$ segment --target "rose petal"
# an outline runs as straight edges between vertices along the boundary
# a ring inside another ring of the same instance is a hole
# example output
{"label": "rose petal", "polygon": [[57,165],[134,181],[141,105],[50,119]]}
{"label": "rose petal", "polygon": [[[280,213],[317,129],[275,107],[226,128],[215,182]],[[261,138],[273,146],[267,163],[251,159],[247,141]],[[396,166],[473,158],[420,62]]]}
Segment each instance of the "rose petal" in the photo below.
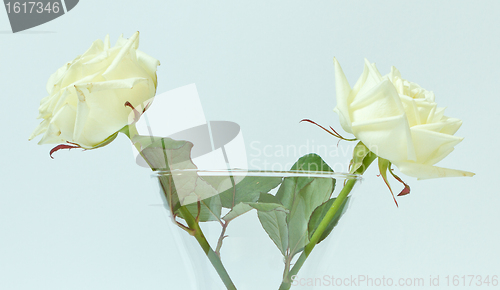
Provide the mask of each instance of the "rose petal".
{"label": "rose petal", "polygon": [[103,49],[105,50],[109,50],[110,48],[110,38],[108,33],[105,37],[104,41],[104,45]]}
{"label": "rose petal", "polygon": [[69,62],[63,66],[56,71],[56,72],[52,74],[47,82],[46,89],[50,96],[54,93],[55,88],[60,82],[62,78],[68,69],[71,65],[71,63]]}
{"label": "rose petal", "polygon": [[46,132],[49,125],[49,121],[46,119],[42,121],[32,133],[29,138],[29,140],[31,140],[37,136],[41,134]]}
{"label": "rose petal", "polygon": [[90,108],[87,104],[85,94],[88,94],[89,92],[88,88],[86,88],[79,86],[75,86],[78,98],[78,102],[74,130],[72,140],[78,143],[84,130],[84,128],[90,112]]}
{"label": "rose petal", "polygon": [[383,80],[375,86],[363,94],[356,95],[349,107],[351,114],[351,121],[353,122],[374,120],[380,118],[384,118],[398,116],[405,113],[405,111],[398,94],[391,82],[387,80]]}
{"label": "rose petal", "polygon": [[409,126],[411,127],[413,126],[422,124],[422,123],[418,109],[417,105],[414,99],[408,96],[399,94],[402,103],[408,119]]}
{"label": "rose petal", "polygon": [[365,93],[373,88],[381,82],[382,78],[375,66],[371,64],[365,58],[365,64],[364,69],[362,75],[355,85],[352,90],[352,94],[356,95],[356,97],[361,94],[365,94]]}
{"label": "rose petal", "polygon": [[466,171],[445,168],[434,166],[427,165],[408,162],[392,162],[403,174],[421,179],[439,178],[446,177],[462,177],[466,176],[470,177],[475,175],[474,173]]}
{"label": "rose petal", "polygon": [[71,140],[72,136],[73,136],[74,122],[76,115],[76,110],[70,104],[66,104],[51,119],[46,132],[38,144],[43,144],[66,143],[66,140]]}
{"label": "rose petal", "polygon": [[103,74],[102,73],[103,77],[109,80],[112,79],[116,79],[109,74],[111,74],[115,71],[122,62],[123,58],[125,57],[131,53],[131,49],[134,45],[135,42],[138,41],[139,33],[137,32],[132,35],[122,47],[117,55],[113,60],[113,61]]}
{"label": "rose petal", "polygon": [[156,74],[157,68],[160,64],[159,60],[158,60],[139,50],[137,50],[136,53],[138,61],[148,74],[153,80],[153,81],[156,87],[157,85],[157,76]]}
{"label": "rose petal", "polygon": [[403,115],[385,118],[380,118],[375,120],[360,122],[353,122],[352,126],[354,135],[368,147],[373,152],[377,155],[392,162],[394,160],[412,160],[416,159],[415,152],[409,128],[407,124],[405,115]]}
{"label": "rose petal", "polygon": [[454,118],[452,118],[444,117],[441,121],[433,123],[427,124],[417,125],[419,129],[431,131],[450,135],[454,135],[460,127],[462,125],[462,121],[458,119]]}
{"label": "rose petal", "polygon": [[86,138],[90,144],[94,145],[105,139],[128,124],[128,119],[131,109],[124,106],[127,101],[131,103],[133,107],[140,107],[150,96],[154,94],[154,85],[151,79],[135,78],[130,79],[93,83],[89,90],[89,94],[86,98],[86,103],[89,107],[90,111],[85,123],[85,130],[90,133],[81,136]]}
{"label": "rose petal", "polygon": [[340,121],[341,125],[346,132],[352,133],[351,124],[348,107],[349,98],[351,91],[351,89],[346,77],[341,67],[336,58],[334,58],[335,70],[336,95],[337,101],[337,105],[334,111],[338,113],[340,117]]}
{"label": "rose petal", "polygon": [[81,55],[81,58],[86,58],[84,57],[96,55],[103,51],[104,47],[104,44],[102,40],[101,39],[97,39],[99,40],[94,41],[89,49]]}
{"label": "rose petal", "polygon": [[458,137],[451,135],[436,132],[423,129],[419,126],[416,126],[411,128],[412,137],[416,152],[417,158],[417,162],[419,163],[431,165],[435,164],[437,161],[433,163],[433,160],[440,160],[446,156],[441,156],[446,152],[450,153],[449,149],[455,146],[463,140],[463,138]]}

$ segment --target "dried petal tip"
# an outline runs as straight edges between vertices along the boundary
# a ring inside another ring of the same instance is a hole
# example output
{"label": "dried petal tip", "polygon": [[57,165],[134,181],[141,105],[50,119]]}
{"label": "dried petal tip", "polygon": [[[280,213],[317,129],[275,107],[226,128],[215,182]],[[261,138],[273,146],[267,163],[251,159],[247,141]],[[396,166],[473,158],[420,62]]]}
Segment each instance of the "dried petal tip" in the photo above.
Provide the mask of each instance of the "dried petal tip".
{"label": "dried petal tip", "polygon": [[52,159],[55,159],[52,156],[53,153],[57,151],[62,149],[66,149],[81,148],[81,147],[77,145],[73,145],[61,144],[52,149],[49,154]]}
{"label": "dried petal tip", "polygon": [[404,196],[410,193],[410,188],[407,184],[403,184],[405,185],[405,188],[396,196]]}
{"label": "dried petal tip", "polygon": [[133,110],[135,110],[134,106],[128,101],[126,101],[124,105],[125,107],[129,107]]}
{"label": "dried petal tip", "polygon": [[409,194],[410,193],[410,189],[409,185],[404,182],[401,178],[394,173],[392,168],[390,168],[389,171],[395,179],[404,185],[404,189],[396,196],[404,196]]}

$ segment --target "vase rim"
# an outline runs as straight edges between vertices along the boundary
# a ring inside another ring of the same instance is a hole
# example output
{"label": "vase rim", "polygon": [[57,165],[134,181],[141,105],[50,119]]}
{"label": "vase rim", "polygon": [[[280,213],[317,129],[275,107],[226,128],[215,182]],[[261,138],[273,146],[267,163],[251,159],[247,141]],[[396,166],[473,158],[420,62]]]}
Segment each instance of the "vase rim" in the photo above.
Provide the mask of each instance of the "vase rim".
{"label": "vase rim", "polygon": [[200,176],[250,176],[273,177],[298,177],[321,178],[350,179],[362,180],[362,176],[358,174],[345,173],[339,172],[317,171],[309,171],[289,170],[285,171],[267,170],[236,169],[212,169],[208,170],[204,169],[175,169],[173,170],[158,170],[153,172],[153,176],[157,177],[162,176],[180,175],[188,173],[196,173]]}

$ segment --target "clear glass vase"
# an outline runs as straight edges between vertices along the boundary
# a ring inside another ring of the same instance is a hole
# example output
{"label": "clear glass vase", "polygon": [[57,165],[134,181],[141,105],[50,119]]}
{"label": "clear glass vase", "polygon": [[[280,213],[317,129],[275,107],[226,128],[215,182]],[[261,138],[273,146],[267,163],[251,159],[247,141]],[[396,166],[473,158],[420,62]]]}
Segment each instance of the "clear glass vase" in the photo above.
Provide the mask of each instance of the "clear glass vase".
{"label": "clear glass vase", "polygon": [[[176,245],[176,250],[183,259],[179,261],[173,261],[172,267],[182,267],[186,274],[183,284],[183,289],[241,289],[289,289],[281,284],[286,279],[294,286],[291,273],[304,253],[303,249],[310,240],[317,226],[324,217],[320,212],[326,213],[346,184],[351,186],[348,192],[342,192],[347,198],[343,201],[334,218],[328,225],[335,231],[337,222],[342,223],[341,217],[348,207],[351,201],[352,186],[361,179],[356,175],[323,171],[295,171],[208,170],[188,169],[186,170],[163,170],[155,171],[154,175],[158,182],[165,207],[172,220],[167,226]],[[333,241],[331,233],[311,251],[298,271],[302,277],[312,277],[332,261],[329,257],[334,255],[330,245]],[[292,189],[291,185],[302,188],[295,196],[297,200],[310,198],[309,202],[287,201],[283,192]],[[175,277],[167,277],[172,284],[179,285]],[[193,236],[193,222],[200,225]],[[199,237],[200,232],[208,244],[203,245]],[[273,220],[278,229],[273,231]],[[298,238],[302,232],[304,238]]]}

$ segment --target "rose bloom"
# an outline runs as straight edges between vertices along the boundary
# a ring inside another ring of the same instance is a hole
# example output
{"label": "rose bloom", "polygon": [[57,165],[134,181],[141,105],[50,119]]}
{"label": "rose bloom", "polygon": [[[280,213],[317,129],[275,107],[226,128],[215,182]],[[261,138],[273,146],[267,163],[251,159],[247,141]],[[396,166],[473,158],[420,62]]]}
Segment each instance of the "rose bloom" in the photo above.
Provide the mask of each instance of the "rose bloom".
{"label": "rose bloom", "polygon": [[351,88],[337,60],[335,59],[335,70],[337,105],[334,110],[338,113],[343,129],[352,134],[378,156],[388,160],[397,167],[403,173],[420,179],[459,176],[471,176],[475,174],[469,172],[432,166],[454,151],[454,147],[464,138],[453,136],[462,124],[461,120],[444,116],[444,109],[436,106],[434,93],[424,89],[415,83],[403,79],[399,71],[394,66],[388,75],[382,76],[374,65],[365,60],[365,65],[363,73],[355,85]]}
{"label": "rose bloom", "polygon": [[106,145],[115,138],[119,130],[128,124],[132,108],[124,105],[128,102],[133,107],[141,107],[146,102],[151,102],[156,92],[157,80],[156,71],[159,61],[137,49],[139,44],[139,34],[137,31],[130,39],[124,39],[121,35],[114,47],[110,46],[109,35],[103,40],[96,40],[86,52],[58,69],[49,79],[46,87],[49,95],[41,100],[38,118],[43,120],[30,136],[30,140],[38,135],[43,134],[39,144],[51,144],[70,143],[86,149],[91,149]]}

